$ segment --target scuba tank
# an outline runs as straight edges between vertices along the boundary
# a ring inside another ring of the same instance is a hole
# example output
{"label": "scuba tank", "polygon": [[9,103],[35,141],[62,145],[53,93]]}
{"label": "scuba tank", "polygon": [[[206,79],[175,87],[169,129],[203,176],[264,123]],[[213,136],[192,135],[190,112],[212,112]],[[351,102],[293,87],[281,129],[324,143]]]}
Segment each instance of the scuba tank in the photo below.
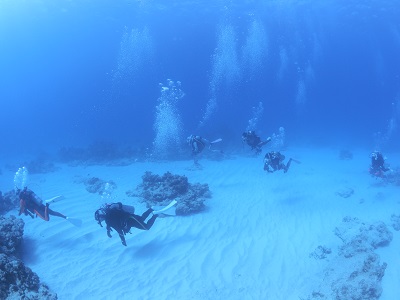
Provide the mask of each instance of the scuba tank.
{"label": "scuba tank", "polygon": [[43,200],[36,195],[32,190],[29,190],[26,186],[20,194],[20,197],[24,200],[29,202],[29,201],[34,203],[38,206],[42,205],[43,204]]}
{"label": "scuba tank", "polygon": [[29,191],[31,192],[31,199],[35,204],[39,205],[39,206],[43,204],[43,200],[36,195],[33,191]]}

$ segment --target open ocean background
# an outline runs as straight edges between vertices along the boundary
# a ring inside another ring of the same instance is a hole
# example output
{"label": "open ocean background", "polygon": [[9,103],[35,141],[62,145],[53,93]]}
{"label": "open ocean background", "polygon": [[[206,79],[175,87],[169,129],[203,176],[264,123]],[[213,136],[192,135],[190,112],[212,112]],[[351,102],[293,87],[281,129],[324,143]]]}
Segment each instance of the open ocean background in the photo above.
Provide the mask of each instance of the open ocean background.
{"label": "open ocean background", "polygon": [[[287,145],[342,147],[347,149],[360,148],[371,150],[399,151],[400,84],[400,5],[398,1],[351,0],[295,1],[122,1],[89,0],[73,1],[0,0],[0,153],[4,159],[57,153],[62,147],[87,147],[94,144],[112,144],[118,147],[132,147],[139,153],[151,152],[157,133],[164,124],[178,124],[179,130],[167,130],[166,137],[176,134],[183,150],[187,134],[196,133],[211,139],[222,138],[224,149],[242,149],[241,133],[249,127],[249,120],[257,121],[250,126],[264,138],[285,127]],[[174,103],[173,115],[156,123],[161,94],[160,83],[168,86],[168,79],[181,82],[180,88],[185,96]]]}
{"label": "open ocean background", "polygon": [[[1,217],[0,244],[13,245],[9,240],[16,240],[15,254],[61,299],[211,299],[250,300],[259,299],[398,299],[400,292],[400,206],[399,197],[400,175],[400,0],[262,0],[208,0],[186,1],[162,0],[0,0],[0,203]],[[124,248],[115,231],[111,240],[94,219],[94,212],[107,203],[120,202],[133,206],[139,215],[155,203],[163,205],[173,199],[190,210],[190,215],[159,218],[149,232],[133,229]],[[17,219],[19,199],[11,188],[29,187],[43,200],[62,194],[66,199],[51,204],[51,209],[66,215],[68,219],[54,217],[48,222],[22,215]],[[13,260],[11,273],[0,272],[7,282],[1,281],[0,297],[21,298],[32,287],[13,275],[27,270]],[[263,156],[269,150],[279,150],[292,162],[289,172],[269,173],[263,170]],[[185,138],[192,133],[215,142],[210,152],[207,148],[199,156],[200,163],[195,165]],[[253,129],[264,140],[273,137],[258,157],[242,140],[242,132]],[[380,178],[368,172],[373,150],[381,150],[391,169]],[[148,172],[174,179],[160,183]],[[153,178],[145,190],[143,182],[146,177]],[[22,242],[8,232],[12,228]]]}

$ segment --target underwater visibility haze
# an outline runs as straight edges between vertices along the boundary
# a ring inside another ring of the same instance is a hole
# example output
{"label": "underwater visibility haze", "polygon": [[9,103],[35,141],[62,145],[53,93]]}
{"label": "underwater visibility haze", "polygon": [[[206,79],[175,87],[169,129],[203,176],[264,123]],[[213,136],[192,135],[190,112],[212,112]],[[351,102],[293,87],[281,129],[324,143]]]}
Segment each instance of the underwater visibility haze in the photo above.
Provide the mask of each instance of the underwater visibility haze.
{"label": "underwater visibility haze", "polygon": [[399,299],[400,181],[400,1],[387,0],[0,0],[0,299],[39,297],[43,299],[203,299]]}
{"label": "underwater visibility haze", "polygon": [[[386,150],[393,147],[398,150],[400,102],[400,4],[395,1],[311,1],[88,1],[46,1],[0,0],[0,90],[1,154],[15,157],[43,152],[53,154],[63,147],[85,147],[98,141],[133,148],[138,152],[161,151],[179,152],[175,147],[184,148],[186,136],[193,133],[213,138],[222,137],[225,149],[241,147],[240,134],[247,129],[253,129],[267,137],[284,126],[288,144],[351,147]],[[170,94],[169,85],[174,85],[178,96]]]}

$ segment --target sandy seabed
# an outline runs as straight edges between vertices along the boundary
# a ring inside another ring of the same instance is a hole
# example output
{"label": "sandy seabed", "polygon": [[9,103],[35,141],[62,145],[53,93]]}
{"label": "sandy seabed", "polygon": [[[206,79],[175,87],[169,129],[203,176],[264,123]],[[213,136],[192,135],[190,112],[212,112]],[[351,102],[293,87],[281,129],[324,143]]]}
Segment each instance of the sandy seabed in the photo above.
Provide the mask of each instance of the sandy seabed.
{"label": "sandy seabed", "polygon": [[[79,228],[62,219],[54,217],[49,222],[25,217],[24,250],[24,262],[62,299],[283,299],[300,299],[310,294],[322,281],[321,274],[329,259],[316,259],[309,255],[319,246],[323,245],[333,250],[340,246],[341,241],[333,232],[346,216],[354,217],[366,222],[384,221],[393,233],[393,239],[389,245],[375,250],[382,262],[387,262],[387,267],[382,282],[383,291],[381,299],[396,299],[400,293],[400,234],[391,227],[391,214],[400,214],[400,186],[382,185],[368,174],[369,156],[368,151],[354,151],[354,160],[340,160],[337,149],[303,149],[288,149],[284,155],[300,160],[301,164],[292,163],[289,173],[278,172],[270,174],[263,171],[263,157],[236,156],[231,159],[219,161],[201,160],[202,170],[193,170],[191,160],[159,163],[151,162],[139,162],[126,166],[104,166],[74,167],[59,165],[60,169],[54,173],[30,175],[29,187],[44,199],[63,194],[64,200],[51,204],[51,208],[68,216],[82,219],[83,225]],[[138,214],[147,208],[138,198],[127,197],[126,191],[136,188],[146,170],[161,175],[167,172],[187,176],[190,183],[207,183],[213,196],[205,202],[207,209],[201,213],[185,217],[159,218],[149,232],[134,229],[126,238],[128,246],[123,247],[115,231],[111,239],[107,237],[105,228],[101,228],[94,219],[94,212],[106,201],[135,205]],[[104,180],[112,180],[118,185],[109,198],[87,192],[80,180],[89,177],[98,177]],[[13,172],[2,171],[1,190],[12,190]],[[336,192],[347,188],[354,189],[354,194],[347,198],[340,197]],[[400,165],[400,157],[389,156],[392,166]],[[339,264],[338,269],[352,267]]]}

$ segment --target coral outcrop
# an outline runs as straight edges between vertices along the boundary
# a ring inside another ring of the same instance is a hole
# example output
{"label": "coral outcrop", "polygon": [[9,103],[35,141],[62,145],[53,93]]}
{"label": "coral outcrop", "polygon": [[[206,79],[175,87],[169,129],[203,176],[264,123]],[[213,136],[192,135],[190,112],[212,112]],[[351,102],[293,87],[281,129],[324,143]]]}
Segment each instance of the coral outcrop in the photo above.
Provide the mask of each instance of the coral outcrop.
{"label": "coral outcrop", "polygon": [[49,290],[49,289],[45,284],[41,283],[39,277],[28,267],[26,267],[22,261],[16,257],[19,248],[23,237],[24,223],[22,219],[18,219],[13,216],[6,218],[0,215],[0,299],[26,299],[55,300],[57,299],[57,295]]}
{"label": "coral outcrop", "polygon": [[17,249],[21,243],[23,237],[24,223],[22,219],[17,219],[14,215],[7,218],[0,216],[0,253],[3,253],[7,255],[13,255],[16,253]]}
{"label": "coral outcrop", "polygon": [[140,197],[146,202],[148,206],[157,205],[167,205],[172,200],[177,200],[176,215],[188,215],[200,212],[205,209],[204,201],[212,196],[207,184],[202,184],[198,183],[192,184],[188,182],[187,176],[175,175],[169,172],[168,172],[161,176],[148,171],[142,176],[142,183],[137,187],[135,191],[128,191],[126,195]]}
{"label": "coral outcrop", "polygon": [[13,209],[15,209],[17,208],[19,204],[19,200],[14,190],[7,192],[4,195],[0,190],[0,214],[3,214]]}
{"label": "coral outcrop", "polygon": [[89,193],[99,194],[103,197],[110,197],[112,193],[117,187],[116,183],[114,181],[110,180],[111,181],[106,181],[97,177],[88,177],[90,178],[81,179],[81,178],[74,181],[75,183],[84,184],[86,189]]}
{"label": "coral outcrop", "polygon": [[381,282],[387,266],[385,262],[381,263],[379,255],[374,252],[377,248],[387,246],[392,241],[393,235],[382,221],[370,224],[362,222],[356,218],[345,217],[341,225],[335,229],[335,234],[342,240],[343,244],[339,248],[336,254],[331,253],[331,251],[325,251],[326,247],[320,246],[309,256],[318,259],[323,259],[327,260],[327,265],[320,274],[321,282],[315,285],[311,294],[306,298],[300,299],[336,299],[341,300],[354,299],[361,300],[366,299],[370,300],[375,299],[379,299],[382,293],[382,287]]}

